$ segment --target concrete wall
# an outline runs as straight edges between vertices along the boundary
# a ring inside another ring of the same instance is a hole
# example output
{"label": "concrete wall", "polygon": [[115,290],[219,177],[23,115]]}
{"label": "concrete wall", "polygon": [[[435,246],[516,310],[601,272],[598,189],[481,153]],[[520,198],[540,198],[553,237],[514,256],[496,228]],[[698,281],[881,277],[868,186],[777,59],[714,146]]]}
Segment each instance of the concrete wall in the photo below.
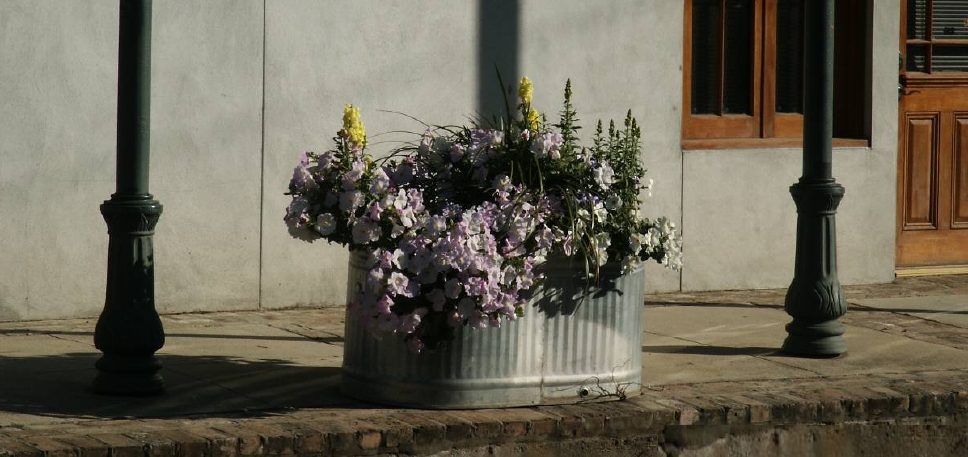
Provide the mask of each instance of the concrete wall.
{"label": "concrete wall", "polygon": [[107,241],[106,228],[97,206],[113,192],[117,55],[117,1],[75,2],[21,0],[0,2],[0,183],[0,319],[10,320],[94,314],[103,306]]}
{"label": "concrete wall", "polygon": [[152,191],[166,208],[156,228],[155,243],[156,302],[160,313],[200,310],[254,309],[259,306],[262,154],[263,6],[262,0],[168,0],[154,2],[152,93]]}
{"label": "concrete wall", "polygon": [[[403,0],[351,2],[236,0],[168,0],[154,4],[151,191],[166,208],[156,230],[156,303],[161,312],[341,305],[345,293],[346,253],[338,247],[292,240],[282,224],[288,179],[301,151],[326,149],[340,124],[343,103],[359,105],[376,151],[399,137],[381,132],[422,130],[419,124],[385,110],[405,112],[432,123],[454,123],[497,106],[495,64],[509,82],[527,74],[535,83],[535,107],[555,118],[566,78],[572,78],[579,115],[588,134],[597,119],[621,118],[629,108],[643,124],[643,158],[657,186],[645,209],[648,215],[666,215],[684,225],[687,264],[682,275],[657,267],[648,270],[651,291],[687,289],[785,286],[791,276],[795,211],[786,188],[799,176],[798,150],[686,151],[680,149],[683,2],[619,0],[598,4],[576,0],[425,1],[416,6]],[[0,3],[0,242],[0,321],[96,315],[103,305],[108,234],[97,208],[114,190],[117,31],[117,1],[6,0]],[[875,0],[873,146],[836,152],[835,174],[848,190],[839,216],[842,278],[845,282],[889,281],[893,268],[896,47],[897,2]]]}

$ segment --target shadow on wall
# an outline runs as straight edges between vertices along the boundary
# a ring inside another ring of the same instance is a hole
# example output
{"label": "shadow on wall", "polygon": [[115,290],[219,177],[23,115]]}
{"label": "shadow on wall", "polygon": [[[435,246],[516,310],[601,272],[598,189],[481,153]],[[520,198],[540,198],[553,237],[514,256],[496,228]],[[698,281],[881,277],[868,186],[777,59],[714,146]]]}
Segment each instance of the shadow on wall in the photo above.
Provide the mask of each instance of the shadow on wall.
{"label": "shadow on wall", "polygon": [[[477,110],[481,118],[490,120],[494,116],[500,116],[504,111],[504,101],[495,71],[499,71],[505,83],[514,86],[521,76],[518,61],[520,50],[520,0],[478,0],[478,68],[477,72],[478,90]],[[508,100],[513,104],[515,99],[511,95]]]}

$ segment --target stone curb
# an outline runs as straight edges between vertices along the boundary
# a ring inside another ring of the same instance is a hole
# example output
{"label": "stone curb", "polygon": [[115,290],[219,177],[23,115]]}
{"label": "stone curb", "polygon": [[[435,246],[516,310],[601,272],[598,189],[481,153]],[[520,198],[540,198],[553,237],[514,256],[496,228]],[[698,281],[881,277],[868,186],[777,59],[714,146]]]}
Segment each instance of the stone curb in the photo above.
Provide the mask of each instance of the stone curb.
{"label": "stone curb", "polygon": [[906,374],[798,379],[780,383],[776,380],[691,384],[644,390],[644,394],[621,401],[508,409],[441,411],[384,409],[309,409],[258,417],[226,418],[122,420],[98,420],[58,426],[8,428],[0,430],[0,456],[21,457],[154,457],[313,456],[416,455],[491,445],[528,444],[594,439],[639,439],[647,443],[661,443],[664,435],[684,428],[816,425],[859,423],[961,422],[968,412],[968,370]]}

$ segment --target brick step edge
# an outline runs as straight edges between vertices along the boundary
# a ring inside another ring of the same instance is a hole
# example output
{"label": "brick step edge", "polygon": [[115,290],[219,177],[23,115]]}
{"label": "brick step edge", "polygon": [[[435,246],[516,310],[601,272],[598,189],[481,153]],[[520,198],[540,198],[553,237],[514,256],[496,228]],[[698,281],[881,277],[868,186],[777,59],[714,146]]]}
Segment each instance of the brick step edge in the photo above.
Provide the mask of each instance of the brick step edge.
{"label": "brick step edge", "polygon": [[673,427],[771,426],[893,422],[901,423],[933,418],[961,418],[968,412],[968,370],[889,375],[709,383],[643,389],[644,394],[619,401],[504,409],[443,411],[387,409],[307,409],[235,418],[105,420],[0,429],[0,456],[126,457],[181,456],[229,457],[286,455],[345,456],[392,454],[426,454],[445,450],[494,444],[555,442],[584,439],[654,437]]}

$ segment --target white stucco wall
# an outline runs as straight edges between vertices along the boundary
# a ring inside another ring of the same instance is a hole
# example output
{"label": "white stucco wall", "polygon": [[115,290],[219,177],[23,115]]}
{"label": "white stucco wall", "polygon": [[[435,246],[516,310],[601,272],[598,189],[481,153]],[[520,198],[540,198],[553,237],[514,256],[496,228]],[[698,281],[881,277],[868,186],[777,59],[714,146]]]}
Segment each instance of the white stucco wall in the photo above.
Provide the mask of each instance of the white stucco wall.
{"label": "white stucco wall", "polygon": [[170,0],[153,2],[151,191],[165,207],[154,237],[155,248],[156,306],[161,313],[203,310],[256,309],[259,305],[261,206],[263,1],[259,0]]}
{"label": "white stucco wall", "polygon": [[115,114],[117,77],[117,1],[75,2],[20,0],[0,2],[0,183],[0,320],[11,320],[95,314],[103,306],[107,242],[106,228],[97,206],[114,191]]}
{"label": "white stucco wall", "polygon": [[[154,2],[151,191],[165,208],[155,234],[156,305],[163,312],[339,305],[345,300],[346,254],[342,248],[290,239],[282,222],[290,173],[302,151],[327,148],[340,124],[343,103],[360,105],[374,149],[400,136],[375,134],[397,130],[420,130],[419,124],[385,110],[405,112],[432,123],[457,123],[493,104],[495,62],[509,83],[526,74],[535,82],[535,106],[555,119],[566,78],[572,79],[579,116],[589,135],[597,118],[620,120],[630,108],[643,127],[643,158],[657,184],[644,209],[648,215],[665,215],[682,223],[686,241],[686,266],[682,276],[659,267],[648,269],[649,288],[660,291],[686,289],[786,286],[792,276],[794,209],[786,188],[799,176],[799,150],[681,151],[680,143],[683,2],[618,0],[600,3],[571,0],[488,1],[376,1],[345,2],[238,0],[171,0]],[[0,321],[98,315],[103,305],[108,236],[97,206],[114,191],[118,1],[6,0],[0,3],[0,226]],[[897,5],[887,0],[875,0],[873,146],[836,151],[835,176],[848,189],[838,217],[843,282],[889,281],[893,268]]]}

